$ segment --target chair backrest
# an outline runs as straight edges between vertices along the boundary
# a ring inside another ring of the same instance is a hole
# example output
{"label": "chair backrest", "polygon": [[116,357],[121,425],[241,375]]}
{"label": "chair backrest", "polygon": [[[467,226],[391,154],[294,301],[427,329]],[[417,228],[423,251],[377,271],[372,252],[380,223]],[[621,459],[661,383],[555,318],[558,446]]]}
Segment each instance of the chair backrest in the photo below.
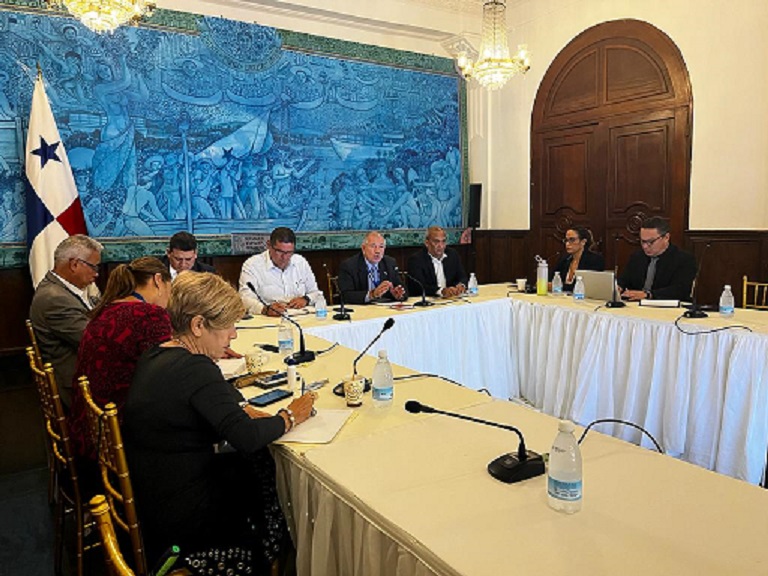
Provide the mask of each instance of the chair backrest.
{"label": "chair backrest", "polygon": [[79,383],[87,408],[88,429],[93,445],[97,446],[99,466],[111,516],[118,527],[129,534],[133,552],[135,573],[141,576],[147,573],[143,544],[131,481],[120,428],[116,406],[111,402],[103,409],[96,405],[91,395],[87,378],[83,376],[79,378]]}
{"label": "chair backrest", "polygon": [[338,282],[338,276],[331,276],[330,272],[326,272],[328,288],[329,302],[330,305],[334,305],[334,301],[335,297],[339,295]]}
{"label": "chair backrest", "polygon": [[743,308],[751,308],[768,310],[768,283],[752,281],[749,281],[747,275],[743,275],[743,289],[742,294],[743,304]]}
{"label": "chair backrest", "polygon": [[43,369],[43,362],[36,336],[31,320],[27,319],[26,322],[26,326],[30,341],[31,347],[34,353],[35,357],[36,366],[41,370]]}
{"label": "chair backrest", "polygon": [[68,477],[71,484],[66,491],[62,485],[60,488],[73,505],[80,506],[80,499],[78,479],[74,461],[74,452],[69,439],[69,428],[60,397],[53,369],[50,363],[46,363],[42,369],[38,367],[34,349],[30,346],[26,350],[34,380],[38,393],[45,426],[47,444],[60,482]]}
{"label": "chair backrest", "polygon": [[110,574],[115,574],[119,576],[135,576],[135,574],[127,564],[121,552],[112,521],[109,504],[104,495],[96,495],[91,499],[90,504],[91,512],[98,527],[100,538],[104,551],[107,568]]}

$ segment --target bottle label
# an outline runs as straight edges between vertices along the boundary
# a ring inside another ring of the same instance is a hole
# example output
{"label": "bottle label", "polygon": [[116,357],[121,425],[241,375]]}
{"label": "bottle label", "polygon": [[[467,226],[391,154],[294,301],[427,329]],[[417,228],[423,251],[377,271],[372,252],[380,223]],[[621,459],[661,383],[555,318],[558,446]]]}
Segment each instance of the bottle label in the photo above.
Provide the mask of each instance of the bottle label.
{"label": "bottle label", "polygon": [[548,476],[548,495],[559,500],[573,502],[581,500],[582,496],[582,481],[570,482],[560,481]]}
{"label": "bottle label", "polygon": [[720,306],[720,314],[726,316],[730,316],[734,314],[734,307],[732,306]]}
{"label": "bottle label", "polygon": [[393,398],[393,387],[383,388],[378,388],[374,387],[372,390],[372,396],[374,401],[391,401]]}
{"label": "bottle label", "polygon": [[573,296],[575,300],[584,300],[585,296],[583,293],[578,293],[574,292]]}
{"label": "bottle label", "polygon": [[325,308],[316,308],[316,317],[319,318],[326,318],[327,316],[327,309]]}

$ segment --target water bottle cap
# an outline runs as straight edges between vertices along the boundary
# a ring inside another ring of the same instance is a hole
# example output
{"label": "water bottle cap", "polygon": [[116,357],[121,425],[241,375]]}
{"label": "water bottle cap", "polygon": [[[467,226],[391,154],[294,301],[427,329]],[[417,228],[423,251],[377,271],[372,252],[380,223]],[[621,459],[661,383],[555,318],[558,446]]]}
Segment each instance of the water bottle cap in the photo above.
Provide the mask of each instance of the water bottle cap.
{"label": "water bottle cap", "polygon": [[378,357],[381,359],[387,359],[387,351],[384,349],[382,349],[378,351]]}
{"label": "water bottle cap", "polygon": [[573,433],[575,429],[575,425],[570,421],[565,420],[561,420],[558,425],[559,432],[569,433]]}
{"label": "water bottle cap", "polygon": [[724,289],[729,290],[731,289],[731,285],[727,284],[724,287]]}

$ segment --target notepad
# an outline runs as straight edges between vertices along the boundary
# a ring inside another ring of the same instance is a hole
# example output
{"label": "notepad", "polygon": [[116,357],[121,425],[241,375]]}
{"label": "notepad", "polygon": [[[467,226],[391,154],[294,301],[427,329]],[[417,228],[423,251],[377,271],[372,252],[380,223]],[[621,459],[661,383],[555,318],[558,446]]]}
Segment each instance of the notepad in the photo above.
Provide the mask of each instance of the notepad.
{"label": "notepad", "polygon": [[665,308],[677,308],[680,304],[680,300],[654,300],[644,299],[639,302],[640,306],[648,307]]}
{"label": "notepad", "polygon": [[225,358],[218,360],[217,364],[226,380],[246,373],[245,358]]}
{"label": "notepad", "polygon": [[318,409],[317,414],[293,429],[279,439],[277,443],[304,443],[323,444],[331,442],[353,413],[353,411],[348,409]]}

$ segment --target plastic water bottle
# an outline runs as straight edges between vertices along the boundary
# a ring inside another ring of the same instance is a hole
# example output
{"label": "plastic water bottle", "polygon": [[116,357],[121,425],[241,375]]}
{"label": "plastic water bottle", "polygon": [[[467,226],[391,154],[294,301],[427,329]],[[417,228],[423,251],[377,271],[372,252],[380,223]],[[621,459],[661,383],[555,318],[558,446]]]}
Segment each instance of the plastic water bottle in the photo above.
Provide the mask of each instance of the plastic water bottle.
{"label": "plastic water bottle", "polygon": [[563,283],[559,272],[555,272],[552,283],[552,293],[555,295],[562,295],[563,291]]}
{"label": "plastic water bottle", "polygon": [[719,311],[721,316],[728,318],[733,317],[734,313],[734,297],[732,293],[730,285],[725,285],[719,301]]}
{"label": "plastic water bottle", "polygon": [[577,276],[573,291],[573,296],[574,300],[584,300],[585,296],[585,289],[583,281],[581,276]]}
{"label": "plastic water bottle", "polygon": [[289,321],[283,318],[278,329],[278,345],[280,357],[284,358],[292,354],[294,349],[294,342],[292,326]]}
{"label": "plastic water bottle", "polygon": [[569,514],[577,512],[581,509],[583,492],[582,473],[582,460],[579,446],[574,436],[574,424],[569,421],[560,421],[558,428],[559,432],[555,439],[550,452],[548,467],[548,478],[547,485],[549,506],[555,510]]}
{"label": "plastic water bottle", "polygon": [[547,295],[548,291],[548,264],[546,260],[540,259],[538,260],[537,275],[537,295]]}
{"label": "plastic water bottle", "polygon": [[468,292],[470,296],[475,296],[479,294],[478,282],[476,276],[474,272],[472,272],[469,279],[468,284]]}
{"label": "plastic water bottle", "polygon": [[390,363],[389,363],[386,350],[381,350],[377,353],[379,358],[373,370],[372,387],[372,398],[374,407],[379,408],[387,407],[391,406],[393,399],[393,375]]}
{"label": "plastic water bottle", "polygon": [[327,306],[326,301],[323,294],[321,293],[314,302],[316,318],[322,320],[327,318]]}

